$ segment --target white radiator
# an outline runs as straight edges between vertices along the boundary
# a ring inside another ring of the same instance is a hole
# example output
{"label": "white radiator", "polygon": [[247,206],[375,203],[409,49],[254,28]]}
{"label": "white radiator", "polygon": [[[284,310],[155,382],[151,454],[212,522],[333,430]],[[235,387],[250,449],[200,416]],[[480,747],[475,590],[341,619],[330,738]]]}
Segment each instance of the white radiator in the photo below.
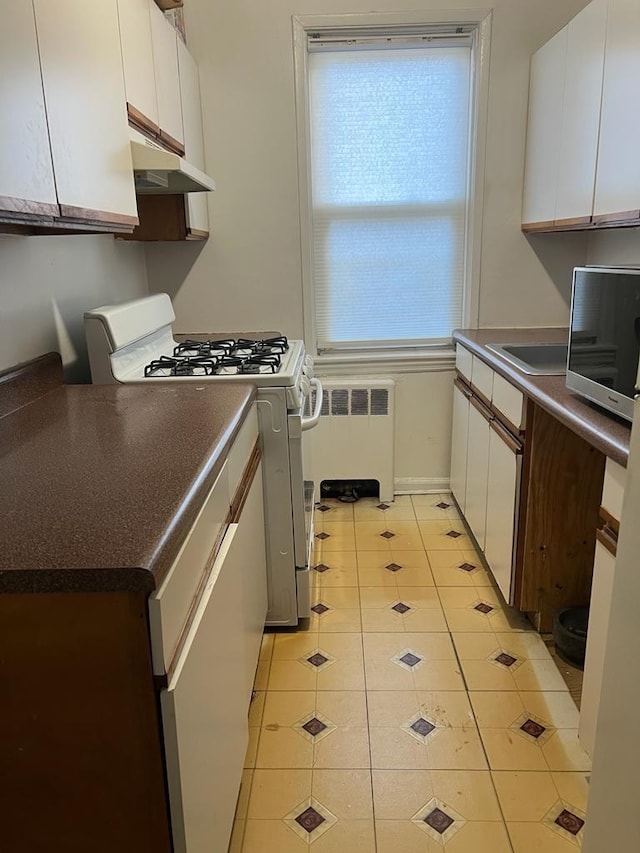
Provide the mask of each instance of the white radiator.
{"label": "white radiator", "polygon": [[313,479],[317,485],[326,480],[378,480],[380,487],[379,497],[383,501],[392,501],[394,496],[394,398],[395,382],[391,380],[335,380],[322,378],[324,397],[321,416],[318,426],[309,433],[311,470]]}

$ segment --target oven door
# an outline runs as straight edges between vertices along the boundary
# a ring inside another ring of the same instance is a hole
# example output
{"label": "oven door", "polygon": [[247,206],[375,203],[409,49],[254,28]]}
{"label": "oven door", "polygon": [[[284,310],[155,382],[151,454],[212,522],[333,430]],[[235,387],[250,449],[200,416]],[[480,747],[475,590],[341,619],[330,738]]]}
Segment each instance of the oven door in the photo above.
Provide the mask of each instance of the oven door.
{"label": "oven door", "polygon": [[[309,573],[312,557],[314,538],[314,527],[313,520],[315,501],[315,487],[313,481],[305,479],[304,466],[305,455],[303,446],[305,433],[318,424],[322,407],[323,391],[320,381],[315,378],[310,380],[311,388],[301,407],[288,413],[289,450],[295,561],[299,617],[308,617],[310,612],[310,596]],[[311,396],[315,397],[312,415],[305,416],[304,411],[309,408]]]}

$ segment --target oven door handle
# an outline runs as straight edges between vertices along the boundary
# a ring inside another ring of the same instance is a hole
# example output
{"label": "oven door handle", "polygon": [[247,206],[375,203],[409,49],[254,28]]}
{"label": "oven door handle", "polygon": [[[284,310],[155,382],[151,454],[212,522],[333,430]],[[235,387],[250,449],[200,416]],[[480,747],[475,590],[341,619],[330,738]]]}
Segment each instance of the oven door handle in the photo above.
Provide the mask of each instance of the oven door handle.
{"label": "oven door handle", "polygon": [[310,384],[316,391],[316,402],[313,414],[307,418],[302,418],[301,425],[302,432],[314,428],[318,423],[320,418],[323,401],[323,390],[321,382],[318,378],[313,378],[310,380]]}

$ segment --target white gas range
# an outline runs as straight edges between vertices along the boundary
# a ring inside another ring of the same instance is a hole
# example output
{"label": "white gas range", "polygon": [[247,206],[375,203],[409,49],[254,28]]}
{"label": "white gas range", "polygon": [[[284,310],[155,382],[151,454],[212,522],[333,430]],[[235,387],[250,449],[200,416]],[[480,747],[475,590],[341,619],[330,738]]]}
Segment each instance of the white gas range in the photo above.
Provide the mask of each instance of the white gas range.
{"label": "white gas range", "polygon": [[280,336],[267,340],[225,339],[176,341],[171,327],[176,317],[168,294],[157,294],[118,305],[101,307],[85,313],[85,329],[93,383],[139,383],[192,382],[254,382],[258,387],[257,402],[263,450],[264,489],[269,605],[266,624],[272,626],[296,625],[299,619],[310,615],[310,595],[309,574],[313,544],[314,486],[303,477],[302,433],[318,424],[322,402],[322,385],[313,375],[313,361],[306,356],[303,341],[289,341]]}

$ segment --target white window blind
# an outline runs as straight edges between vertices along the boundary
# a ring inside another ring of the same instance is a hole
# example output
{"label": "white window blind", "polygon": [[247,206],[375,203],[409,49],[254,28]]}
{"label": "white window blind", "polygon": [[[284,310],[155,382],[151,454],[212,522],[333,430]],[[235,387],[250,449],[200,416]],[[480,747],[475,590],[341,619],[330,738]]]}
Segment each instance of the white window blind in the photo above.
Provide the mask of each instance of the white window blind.
{"label": "white window blind", "polygon": [[313,272],[317,344],[319,352],[365,348],[437,345],[449,341],[453,327],[461,325],[464,287],[470,131],[471,38],[447,42],[436,39],[414,45],[386,44],[381,40],[309,46],[309,94]]}

